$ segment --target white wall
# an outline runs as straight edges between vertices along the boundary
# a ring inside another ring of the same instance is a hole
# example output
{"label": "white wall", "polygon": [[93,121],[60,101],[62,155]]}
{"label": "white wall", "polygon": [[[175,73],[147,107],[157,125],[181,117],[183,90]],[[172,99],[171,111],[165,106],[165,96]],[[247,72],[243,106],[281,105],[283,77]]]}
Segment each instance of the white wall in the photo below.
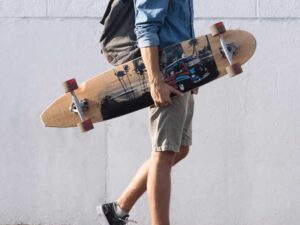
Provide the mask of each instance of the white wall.
{"label": "white wall", "polygon": [[[147,110],[142,111],[104,123],[97,124],[95,130],[86,134],[80,134],[77,129],[54,129],[42,127],[39,116],[43,109],[62,92],[61,82],[74,76],[81,82],[93,75],[111,68],[100,54],[98,43],[101,27],[98,22],[106,4],[104,0],[0,0],[0,94],[1,98],[0,123],[0,224],[26,223],[31,224],[97,224],[94,208],[98,200],[107,201],[115,200],[126,186],[138,167],[151,154],[147,128]],[[258,48],[254,57],[244,68],[244,74],[233,79],[224,78],[203,87],[197,97],[194,124],[194,144],[188,158],[174,169],[172,199],[172,225],[300,225],[300,78],[299,74],[300,36],[300,4],[298,0],[255,0],[223,1],[219,0],[203,1],[196,0],[195,5],[196,15],[195,26],[198,35],[207,33],[209,25],[222,19],[229,28],[240,28],[250,31],[257,37]],[[132,211],[132,217],[143,225],[150,224],[147,202],[144,196]]]}

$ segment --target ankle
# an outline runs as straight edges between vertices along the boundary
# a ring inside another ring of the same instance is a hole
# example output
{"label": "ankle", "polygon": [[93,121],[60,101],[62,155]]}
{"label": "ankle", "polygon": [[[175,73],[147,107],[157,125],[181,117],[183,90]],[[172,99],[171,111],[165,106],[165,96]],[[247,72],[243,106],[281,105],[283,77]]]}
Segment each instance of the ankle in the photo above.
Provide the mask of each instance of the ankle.
{"label": "ankle", "polygon": [[123,203],[125,202],[119,200],[115,202],[116,204],[116,209],[118,213],[123,214],[129,214],[130,210],[131,209],[125,206],[127,205]]}

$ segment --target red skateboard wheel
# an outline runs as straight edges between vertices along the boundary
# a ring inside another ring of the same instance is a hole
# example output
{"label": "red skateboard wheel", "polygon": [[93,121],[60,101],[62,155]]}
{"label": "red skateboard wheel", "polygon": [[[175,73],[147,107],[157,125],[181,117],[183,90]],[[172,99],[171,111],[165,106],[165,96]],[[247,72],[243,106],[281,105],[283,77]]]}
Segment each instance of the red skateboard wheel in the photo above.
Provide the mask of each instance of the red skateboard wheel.
{"label": "red skateboard wheel", "polygon": [[227,74],[231,77],[233,77],[242,73],[243,71],[241,66],[240,63],[236,63],[231,65],[227,67],[226,68]]}
{"label": "red skateboard wheel", "polygon": [[226,29],[223,23],[224,22],[219,22],[215,24],[211,26],[210,25],[210,30],[212,34],[213,37],[218,36],[221,34],[225,33],[226,31]]}
{"label": "red skateboard wheel", "polygon": [[66,93],[71,92],[77,89],[78,89],[78,87],[76,79],[73,78],[73,79],[68,80],[63,83],[64,88]]}
{"label": "red skateboard wheel", "polygon": [[90,130],[94,129],[94,127],[91,119],[86,119],[88,120],[83,121],[79,123],[78,124],[79,129],[80,127],[81,132],[86,132]]}

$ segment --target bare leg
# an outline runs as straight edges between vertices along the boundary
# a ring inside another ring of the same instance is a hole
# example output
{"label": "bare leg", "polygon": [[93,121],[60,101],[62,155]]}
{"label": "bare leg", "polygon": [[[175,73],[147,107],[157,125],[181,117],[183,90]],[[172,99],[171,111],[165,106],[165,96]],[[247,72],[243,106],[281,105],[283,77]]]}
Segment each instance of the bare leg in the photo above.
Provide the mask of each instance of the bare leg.
{"label": "bare leg", "polygon": [[153,152],[150,162],[149,168],[148,175],[147,185],[149,206],[151,214],[152,225],[170,225],[169,218],[169,207],[170,203],[171,183],[171,169],[173,165],[176,153],[169,151],[164,152]]}
{"label": "bare leg", "polygon": [[[147,181],[149,168],[150,160],[149,158],[139,169],[135,176],[128,186],[117,201],[122,209],[126,211],[126,212],[130,212],[131,209],[138,199],[144,194],[147,189]],[[176,154],[173,165],[177,164],[180,161],[188,155],[189,147],[187,146],[181,146],[180,151],[180,152]]]}

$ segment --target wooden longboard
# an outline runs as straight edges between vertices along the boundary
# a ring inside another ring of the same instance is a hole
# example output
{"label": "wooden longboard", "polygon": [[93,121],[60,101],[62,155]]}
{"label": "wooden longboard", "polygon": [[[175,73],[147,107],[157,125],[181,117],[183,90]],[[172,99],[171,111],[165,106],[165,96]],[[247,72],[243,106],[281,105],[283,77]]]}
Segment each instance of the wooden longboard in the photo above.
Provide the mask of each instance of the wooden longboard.
{"label": "wooden longboard", "polygon": [[[106,72],[93,77],[81,84],[75,92],[79,100],[85,99],[84,117],[91,119],[93,123],[104,121],[113,118],[144,108],[153,104],[149,91],[147,72],[141,58],[137,59],[116,67],[112,70]],[[219,38],[209,34],[192,40],[188,40],[161,50],[160,55],[160,59],[161,67],[165,81],[183,92],[188,91],[196,87],[201,86],[225,75],[226,73],[226,68],[229,64],[222,49]],[[66,93],[57,99],[47,107],[41,115],[41,119],[45,127],[74,127],[81,121],[75,110],[70,110],[74,104],[70,93]],[[240,30],[230,30],[222,35],[228,44],[228,48],[233,54],[232,58],[234,63],[238,62],[242,65],[248,61],[254,53],[256,48],[256,40],[250,33]]]}

